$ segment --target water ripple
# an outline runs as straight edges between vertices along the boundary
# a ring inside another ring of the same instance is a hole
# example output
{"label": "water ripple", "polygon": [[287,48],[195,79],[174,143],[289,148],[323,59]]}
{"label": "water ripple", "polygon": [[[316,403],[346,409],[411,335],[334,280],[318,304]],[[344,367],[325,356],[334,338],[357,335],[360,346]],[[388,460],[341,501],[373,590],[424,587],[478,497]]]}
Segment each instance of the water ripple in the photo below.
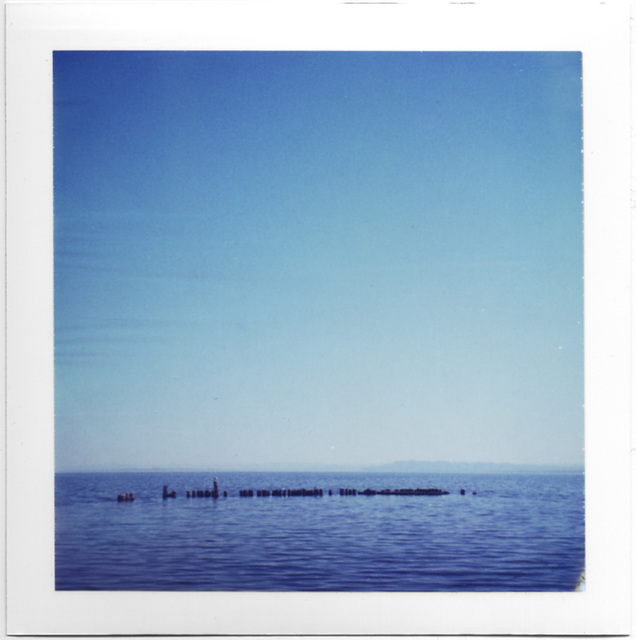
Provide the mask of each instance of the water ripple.
{"label": "water ripple", "polygon": [[[56,478],[56,589],[161,590],[453,591],[554,591],[574,589],[584,565],[583,477],[579,476],[413,476],[330,474],[228,474],[220,480],[231,495],[226,499],[186,499],[184,490],[212,484],[210,474],[62,474]],[[363,489],[368,487],[439,486],[452,492],[447,496],[374,496],[342,497],[335,492],[341,486]],[[252,486],[265,488],[322,486],[326,493],[322,498],[237,498],[239,489]],[[168,483],[179,490],[177,499],[162,500],[162,485]],[[134,503],[116,503],[116,494],[132,490],[137,498]],[[459,496],[459,488],[479,486],[478,496]]]}

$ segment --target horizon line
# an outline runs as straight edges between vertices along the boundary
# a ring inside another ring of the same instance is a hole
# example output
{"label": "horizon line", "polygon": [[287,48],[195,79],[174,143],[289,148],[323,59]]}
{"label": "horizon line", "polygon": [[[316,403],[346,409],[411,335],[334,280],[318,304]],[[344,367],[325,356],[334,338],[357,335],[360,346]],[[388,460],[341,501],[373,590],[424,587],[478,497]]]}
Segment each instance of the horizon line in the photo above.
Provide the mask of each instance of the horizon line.
{"label": "horizon line", "polygon": [[[78,468],[54,469],[54,473],[168,473],[247,473],[251,472],[294,473],[302,472],[309,473],[373,473],[392,472],[391,467],[428,466],[467,467],[513,468],[521,470],[559,470],[577,472],[584,472],[586,463],[525,463],[503,462],[468,462],[404,460],[385,463],[352,465],[342,464],[308,464],[304,463],[281,465],[273,464],[230,467],[168,467],[154,466],[142,467]],[[418,470],[405,469],[401,471],[398,467],[394,472],[413,473],[427,473],[426,469]]]}

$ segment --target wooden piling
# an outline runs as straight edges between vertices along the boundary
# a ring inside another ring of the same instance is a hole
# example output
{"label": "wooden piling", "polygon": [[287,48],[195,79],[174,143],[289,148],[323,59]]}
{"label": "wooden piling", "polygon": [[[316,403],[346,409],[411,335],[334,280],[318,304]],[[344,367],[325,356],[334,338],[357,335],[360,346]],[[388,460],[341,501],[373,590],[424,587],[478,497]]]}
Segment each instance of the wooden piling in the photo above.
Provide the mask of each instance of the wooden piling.
{"label": "wooden piling", "polygon": [[[340,488],[338,491],[340,496],[355,496],[359,495],[370,496],[382,495],[399,496],[434,496],[449,495],[448,491],[435,488],[411,488],[389,489],[377,490],[369,488],[363,490],[359,490],[355,488]],[[311,489],[304,488],[292,489],[256,489],[256,497],[320,497],[324,496],[324,490],[318,486]],[[252,497],[254,494],[254,490],[250,489],[239,490],[240,497]],[[328,495],[334,495],[334,490],[328,489]],[[462,488],[461,493],[465,496],[466,490]],[[227,495],[226,491],[223,495]]]}

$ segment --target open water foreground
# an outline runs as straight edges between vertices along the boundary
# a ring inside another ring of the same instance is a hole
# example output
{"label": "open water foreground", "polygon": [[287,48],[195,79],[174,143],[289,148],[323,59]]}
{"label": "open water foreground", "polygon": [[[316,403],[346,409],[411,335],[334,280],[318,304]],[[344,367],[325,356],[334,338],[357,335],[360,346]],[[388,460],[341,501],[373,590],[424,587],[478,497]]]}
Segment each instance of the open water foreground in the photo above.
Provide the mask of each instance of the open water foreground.
{"label": "open water foreground", "polygon": [[[147,473],[56,473],[55,537],[56,589],[61,590],[258,591],[572,591],[577,587],[585,562],[584,479],[582,474],[534,475],[349,473]],[[450,492],[446,495],[340,495],[340,489],[373,490],[432,487]],[[323,488],[322,496],[258,496],[257,490]],[[219,479],[220,498],[186,498],[186,491],[212,489],[215,476]],[[164,484],[178,493],[175,498],[163,499]],[[118,494],[133,492],[134,501],[118,501]],[[254,490],[254,497],[240,497],[241,490]]]}

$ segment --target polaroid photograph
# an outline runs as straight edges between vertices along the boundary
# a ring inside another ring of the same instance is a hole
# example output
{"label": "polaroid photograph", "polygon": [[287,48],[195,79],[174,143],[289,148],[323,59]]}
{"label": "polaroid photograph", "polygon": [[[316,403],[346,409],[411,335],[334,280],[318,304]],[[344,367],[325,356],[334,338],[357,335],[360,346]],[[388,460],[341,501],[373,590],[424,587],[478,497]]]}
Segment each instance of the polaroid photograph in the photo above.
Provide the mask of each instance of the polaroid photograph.
{"label": "polaroid photograph", "polygon": [[629,562],[629,221],[628,14],[620,3],[556,2],[549,9],[522,2],[514,10],[471,4],[290,3],[237,1],[185,6],[168,3],[7,5],[7,511],[8,631],[15,634],[284,635],[577,635],[629,633]]}

